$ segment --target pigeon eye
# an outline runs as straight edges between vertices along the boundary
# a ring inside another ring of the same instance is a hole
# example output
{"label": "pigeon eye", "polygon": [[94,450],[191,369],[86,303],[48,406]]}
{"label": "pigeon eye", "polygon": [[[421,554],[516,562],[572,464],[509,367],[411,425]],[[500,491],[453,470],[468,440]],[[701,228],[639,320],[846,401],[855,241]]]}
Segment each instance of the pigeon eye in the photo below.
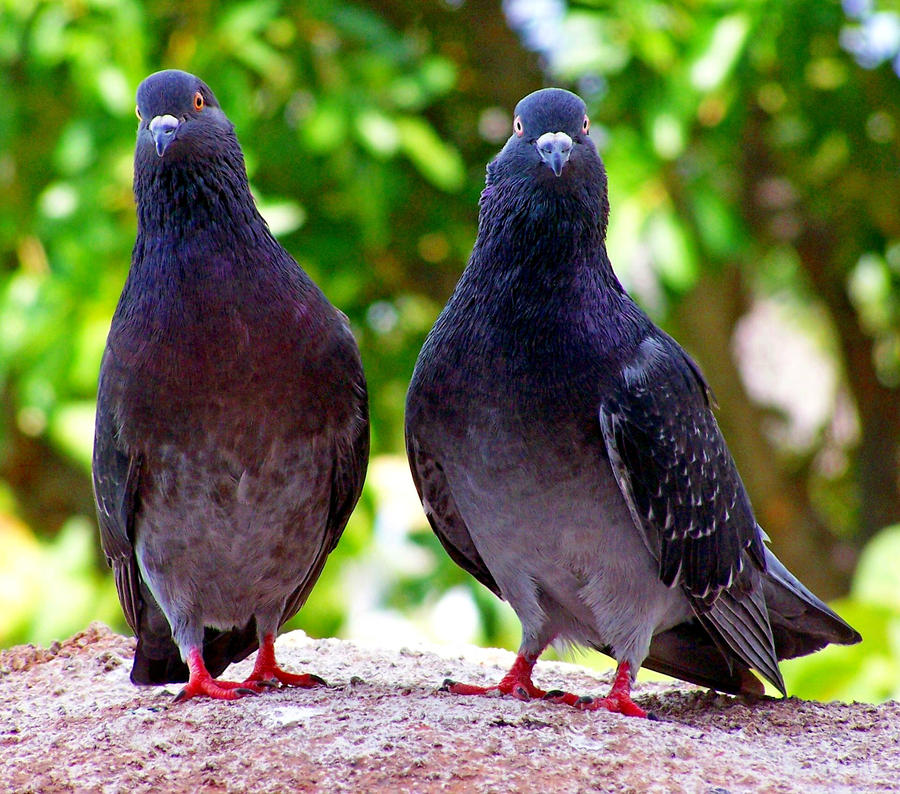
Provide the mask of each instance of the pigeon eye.
{"label": "pigeon eye", "polygon": [[524,127],[520,116],[516,116],[515,120],[513,125],[515,134],[519,137],[522,137],[524,133]]}
{"label": "pigeon eye", "polygon": [[590,123],[589,117],[585,114],[583,121],[582,128],[584,133],[589,133]]}
{"label": "pigeon eye", "polygon": [[135,114],[138,120],[142,122],[142,117],[140,111],[139,106],[135,105]]}
{"label": "pigeon eye", "polygon": [[197,91],[194,96],[193,101],[193,105],[195,110],[200,111],[204,108],[204,99],[202,93],[199,91]]}

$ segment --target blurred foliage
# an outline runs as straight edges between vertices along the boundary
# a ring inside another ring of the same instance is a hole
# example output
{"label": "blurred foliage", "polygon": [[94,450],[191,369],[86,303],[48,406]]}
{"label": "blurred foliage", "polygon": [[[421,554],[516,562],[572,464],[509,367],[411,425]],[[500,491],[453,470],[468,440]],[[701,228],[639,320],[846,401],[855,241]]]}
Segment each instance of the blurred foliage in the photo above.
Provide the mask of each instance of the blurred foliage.
{"label": "blurred foliage", "polygon": [[887,699],[900,699],[900,579],[897,575],[897,562],[900,558],[900,524],[883,530],[868,544],[861,555],[849,596],[834,603],[834,608],[863,635],[865,641],[854,646],[844,647],[831,646],[819,653],[783,663],[784,676],[790,692],[798,696],[826,700],[837,699],[876,702]]}
{"label": "blurred foliage", "polygon": [[610,253],[618,274],[643,305],[699,358],[720,399],[720,420],[776,553],[822,596],[851,592],[839,608],[867,637],[863,645],[784,664],[790,690],[805,696],[875,699],[898,695],[900,603],[893,574],[900,560],[897,523],[900,513],[900,20],[897,3],[752,0],[587,0],[569,5],[508,0],[490,1],[347,0],[186,2],[121,0],[0,0],[0,580],[0,645],[60,638],[98,617],[125,628],[96,540],[89,476],[96,378],[108,324],[127,271],[136,226],[131,191],[134,89],[157,68],[184,68],[205,77],[237,128],[255,195],[274,232],[354,324],[370,383],[374,458],[362,502],[305,608],[292,624],[317,635],[518,644],[518,626],[510,611],[449,561],[423,520],[402,455],[402,412],[407,383],[421,343],[458,277],[474,240],[484,165],[508,136],[512,106],[525,93],[548,83],[569,85],[585,97],[611,182]]}

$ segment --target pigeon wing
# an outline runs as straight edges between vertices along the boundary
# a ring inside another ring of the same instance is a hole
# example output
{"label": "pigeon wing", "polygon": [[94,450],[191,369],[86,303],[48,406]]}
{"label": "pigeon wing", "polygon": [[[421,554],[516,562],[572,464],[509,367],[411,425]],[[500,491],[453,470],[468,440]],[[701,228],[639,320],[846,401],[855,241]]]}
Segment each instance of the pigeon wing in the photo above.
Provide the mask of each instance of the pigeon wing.
{"label": "pigeon wing", "polygon": [[709,389],[695,363],[668,336],[650,336],[640,345],[637,356],[621,368],[616,387],[604,396],[598,413],[610,467],[635,523],[658,566],[659,579],[669,587],[680,586],[687,595],[698,618],[727,659],[732,654],[759,671],[783,691],[760,578],[767,566],[763,539],[745,489],[711,409]]}
{"label": "pigeon wing", "polygon": [[[133,545],[133,526],[141,468],[141,456],[128,454],[119,443],[107,386],[107,368],[102,365],[99,383],[92,467],[93,483],[102,548],[113,571],[117,591],[128,624],[137,634],[142,604],[141,580]],[[103,362],[112,354],[107,350]]]}
{"label": "pigeon wing", "polygon": [[600,425],[613,474],[652,555],[658,561],[660,578],[668,587],[679,583],[692,598],[710,605],[722,590],[730,588],[740,578],[746,550],[761,571],[765,569],[764,545],[747,494],[710,408],[708,389],[697,368],[674,342],[650,337],[641,346],[637,359],[623,367],[615,389],[604,398],[599,409]]}
{"label": "pigeon wing", "polygon": [[412,477],[427,518],[435,534],[452,560],[498,596],[503,597],[495,580],[477,550],[466,525],[457,507],[449,484],[439,461],[432,455],[422,448],[412,432],[407,429],[406,442]]}
{"label": "pigeon wing", "polygon": [[370,432],[367,391],[361,365],[357,358],[358,369],[353,383],[358,411],[357,420],[347,440],[336,448],[332,471],[329,509],[325,531],[313,563],[303,580],[287,600],[281,619],[281,626],[297,613],[306,601],[324,566],[327,557],[336,546],[361,495],[368,463],[370,444]]}

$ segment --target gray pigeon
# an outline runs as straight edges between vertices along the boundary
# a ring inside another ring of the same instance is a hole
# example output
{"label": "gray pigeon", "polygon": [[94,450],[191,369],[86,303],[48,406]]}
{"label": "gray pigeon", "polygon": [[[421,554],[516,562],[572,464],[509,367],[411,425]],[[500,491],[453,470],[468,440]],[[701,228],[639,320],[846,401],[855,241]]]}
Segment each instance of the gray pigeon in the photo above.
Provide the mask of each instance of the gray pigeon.
{"label": "gray pigeon", "polygon": [[[146,78],[137,92],[138,129],[134,180],[139,229],[129,274],[113,319],[100,371],[93,463],[94,486],[103,549],[113,568],[120,602],[138,640],[131,680],[144,685],[188,681],[178,699],[202,695],[229,700],[270,685],[314,686],[319,677],[286,673],[275,664],[274,639],[280,627],[303,606],[360,495],[368,459],[369,430],[366,388],[358,349],[347,322],[270,233],[250,194],[241,150],[233,128],[206,83],[183,71],[163,71]],[[240,683],[214,680],[229,665],[260,648],[250,678]]]}
{"label": "gray pigeon", "polygon": [[[511,138],[489,166],[480,204],[478,236],[467,268],[421,350],[408,393],[406,415],[407,451],[415,484],[431,525],[452,559],[515,609],[524,631],[515,665],[495,688],[445,682],[457,694],[500,692],[524,699],[543,697],[578,707],[646,716],[629,694],[640,665],[729,693],[762,693],[755,670],[785,693],[777,660],[810,653],[830,643],[856,643],[861,637],[787,571],[766,546],[743,485],[712,413],[709,389],[697,365],[674,340],[654,325],[630,298],[614,275],[604,244],[609,209],[605,169],[591,139],[584,102],[571,92],[548,88],[525,97],[516,107]],[[553,642],[594,647],[618,662],[613,688],[607,698],[580,698],[562,691],[543,692],[532,683],[531,672],[544,647]]]}

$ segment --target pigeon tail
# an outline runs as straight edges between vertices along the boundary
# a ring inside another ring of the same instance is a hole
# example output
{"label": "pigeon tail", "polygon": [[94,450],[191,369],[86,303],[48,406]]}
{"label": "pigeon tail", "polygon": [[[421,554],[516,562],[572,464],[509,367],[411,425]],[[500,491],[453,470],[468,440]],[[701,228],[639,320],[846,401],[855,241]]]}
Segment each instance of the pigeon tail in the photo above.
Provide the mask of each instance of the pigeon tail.
{"label": "pigeon tail", "polygon": [[786,688],[780,671],[770,623],[768,619],[766,602],[761,587],[743,597],[737,596],[725,589],[707,611],[697,611],[697,618],[709,632],[714,642],[732,663],[737,661],[755,669],[768,680],[786,697]]}
{"label": "pigeon tail", "polygon": [[[714,628],[704,624],[702,617],[678,625],[653,637],[648,655],[642,666],[674,677],[731,694],[764,695],[763,683],[751,672],[751,666],[757,669],[784,693],[784,683],[772,662],[810,654],[832,643],[849,645],[861,641],[861,636],[822,601],[814,595],[766,548],[766,572],[761,575],[761,593],[771,631],[774,661],[764,649],[767,644],[759,631],[729,632],[726,621],[720,620],[726,629],[725,633],[742,641],[746,647],[736,654]],[[731,603],[723,606],[723,613],[733,613],[736,601],[731,598]],[[758,640],[756,650],[749,647],[751,638]]]}
{"label": "pigeon tail", "polygon": [[654,636],[651,642],[648,655],[641,665],[645,668],[704,687],[735,695],[747,695],[762,696],[765,691],[763,684],[751,671],[745,663],[725,655],[706,629],[694,618]]}
{"label": "pigeon tail", "polygon": [[776,651],[778,659],[789,659],[815,652],[831,643],[847,645],[858,643],[862,639],[861,635],[811,592],[781,563],[776,556],[766,549],[766,559],[767,571],[763,578],[763,588]]}

